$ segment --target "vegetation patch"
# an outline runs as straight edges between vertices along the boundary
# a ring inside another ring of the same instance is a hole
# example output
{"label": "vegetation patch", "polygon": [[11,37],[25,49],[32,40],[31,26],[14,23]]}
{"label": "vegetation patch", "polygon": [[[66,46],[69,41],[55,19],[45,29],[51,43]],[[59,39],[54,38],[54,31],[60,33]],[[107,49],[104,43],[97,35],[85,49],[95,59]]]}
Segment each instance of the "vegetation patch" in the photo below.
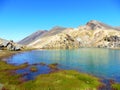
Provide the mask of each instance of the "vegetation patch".
{"label": "vegetation patch", "polygon": [[98,90],[98,87],[102,85],[101,81],[100,83],[99,80],[99,79],[95,77],[85,74],[77,72],[78,71],[68,70],[63,70],[61,71],[60,71],[53,73],[40,75],[34,80],[26,82],[22,84],[21,85],[19,88],[13,89],[16,90]]}
{"label": "vegetation patch", "polygon": [[15,70],[22,69],[22,68],[26,68],[28,65],[29,64],[25,64],[18,66],[11,65],[6,63],[7,62],[0,61],[0,82],[4,87],[5,85],[8,86],[14,85],[22,83],[21,81],[22,75],[18,74],[15,73]]}
{"label": "vegetation patch", "polygon": [[120,90],[120,83],[114,83],[116,84],[112,84],[112,88],[115,90]]}
{"label": "vegetation patch", "polygon": [[[61,70],[53,73],[47,74],[43,74],[38,76],[35,80],[27,81],[22,80],[22,75],[18,74],[14,74],[14,72],[13,71],[26,66],[28,65],[23,65],[25,64],[19,66],[10,65],[4,62],[0,61],[0,82],[3,86],[4,90],[76,90],[74,89],[83,90],[97,90],[102,84],[99,80],[99,79],[90,75],[85,74],[77,72],[78,71],[68,70]],[[36,71],[37,70],[35,66],[32,66],[31,69],[32,71]],[[52,67],[58,65],[56,64],[51,64]],[[26,64],[28,63],[24,63]]]}

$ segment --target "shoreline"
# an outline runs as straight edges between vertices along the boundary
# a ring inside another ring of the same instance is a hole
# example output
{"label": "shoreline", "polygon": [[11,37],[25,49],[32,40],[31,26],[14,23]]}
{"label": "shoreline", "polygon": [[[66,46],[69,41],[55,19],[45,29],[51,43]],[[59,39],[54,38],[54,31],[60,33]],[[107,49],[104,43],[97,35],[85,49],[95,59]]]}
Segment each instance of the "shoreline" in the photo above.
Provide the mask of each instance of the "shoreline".
{"label": "shoreline", "polygon": [[25,52],[34,50],[36,49],[25,49],[27,50],[15,51],[4,50],[0,50],[0,61],[3,60],[3,62],[5,58],[8,58],[12,56],[13,55]]}

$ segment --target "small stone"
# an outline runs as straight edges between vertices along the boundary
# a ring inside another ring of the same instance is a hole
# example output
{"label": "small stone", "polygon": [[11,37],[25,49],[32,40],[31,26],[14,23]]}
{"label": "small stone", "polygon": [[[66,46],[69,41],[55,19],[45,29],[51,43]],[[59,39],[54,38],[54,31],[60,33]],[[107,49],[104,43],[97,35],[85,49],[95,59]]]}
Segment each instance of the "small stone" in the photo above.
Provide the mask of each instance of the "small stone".
{"label": "small stone", "polygon": [[91,82],[87,81],[85,82],[89,84]]}

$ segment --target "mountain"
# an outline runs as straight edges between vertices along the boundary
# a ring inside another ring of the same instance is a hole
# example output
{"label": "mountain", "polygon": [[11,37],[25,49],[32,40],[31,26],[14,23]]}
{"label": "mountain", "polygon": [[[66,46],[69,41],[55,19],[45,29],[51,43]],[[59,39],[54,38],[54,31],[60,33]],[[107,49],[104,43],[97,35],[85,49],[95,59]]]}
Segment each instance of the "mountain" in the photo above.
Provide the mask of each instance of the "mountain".
{"label": "mountain", "polygon": [[40,30],[26,37],[22,40],[17,43],[20,44],[26,45],[36,40],[45,35],[45,33],[49,32],[46,30]]}
{"label": "mountain", "polygon": [[88,22],[87,23],[84,27],[84,29],[89,30],[104,29],[112,29],[119,30],[116,28],[101,22],[94,20],[92,20]]}
{"label": "mountain", "polygon": [[55,35],[59,33],[60,33],[66,29],[67,29],[67,28],[59,26],[56,26],[54,27],[47,32],[43,37],[47,37]]}
{"label": "mountain", "polygon": [[120,25],[119,27],[114,27],[118,30],[120,30]]}
{"label": "mountain", "polygon": [[88,22],[83,26],[79,26],[78,28],[71,28],[55,27],[53,28],[43,35],[42,37],[38,38],[30,43],[29,42],[28,46],[33,46],[31,47],[36,48],[53,49],[68,49],[72,48],[89,47],[98,47],[102,48],[104,47],[109,48],[120,47],[120,33],[119,29],[106,24],[95,20],[92,20]]}
{"label": "mountain", "polygon": [[47,37],[57,34],[66,29],[66,28],[58,26],[53,27],[51,30],[48,31],[46,30],[40,30],[28,36],[22,40],[18,42],[20,44],[27,45],[39,39],[40,38]]}

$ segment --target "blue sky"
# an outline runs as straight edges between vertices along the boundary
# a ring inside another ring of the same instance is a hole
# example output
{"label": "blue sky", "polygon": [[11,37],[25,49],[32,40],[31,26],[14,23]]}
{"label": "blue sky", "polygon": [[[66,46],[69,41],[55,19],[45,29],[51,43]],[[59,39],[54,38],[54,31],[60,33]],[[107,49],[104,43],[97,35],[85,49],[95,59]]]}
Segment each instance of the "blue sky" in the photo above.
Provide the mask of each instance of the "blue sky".
{"label": "blue sky", "polygon": [[50,29],[51,28],[57,25],[59,26],[70,27],[78,27],[79,25],[83,25],[90,20],[97,20],[108,24],[114,26],[120,26],[120,0],[0,0],[0,37],[3,38],[10,40],[11,39],[17,41],[21,40],[22,39],[28,35],[38,30]]}

